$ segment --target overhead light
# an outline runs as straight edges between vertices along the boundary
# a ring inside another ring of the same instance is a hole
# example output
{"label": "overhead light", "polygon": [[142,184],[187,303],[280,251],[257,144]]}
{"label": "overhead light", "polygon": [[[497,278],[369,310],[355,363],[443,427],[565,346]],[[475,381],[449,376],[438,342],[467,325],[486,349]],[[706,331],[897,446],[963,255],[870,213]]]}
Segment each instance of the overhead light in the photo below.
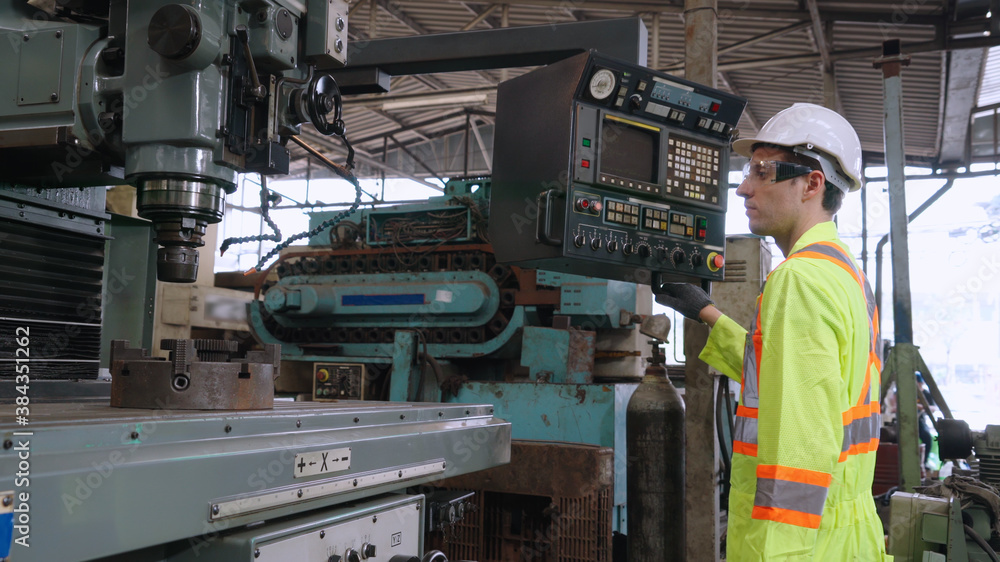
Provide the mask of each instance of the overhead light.
{"label": "overhead light", "polygon": [[488,94],[484,92],[478,93],[451,94],[423,96],[406,99],[400,99],[383,102],[381,109],[387,111],[422,108],[442,106],[471,105],[482,105],[487,103],[488,99]]}

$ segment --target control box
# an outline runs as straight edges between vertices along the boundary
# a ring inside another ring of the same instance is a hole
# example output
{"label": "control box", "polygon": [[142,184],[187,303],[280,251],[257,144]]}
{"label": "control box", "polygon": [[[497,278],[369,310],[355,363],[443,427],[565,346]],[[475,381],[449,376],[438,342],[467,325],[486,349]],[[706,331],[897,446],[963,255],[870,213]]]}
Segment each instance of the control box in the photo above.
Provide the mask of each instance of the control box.
{"label": "control box", "polygon": [[747,103],[744,99],[650,69],[589,52],[578,55],[502,83],[498,90],[489,232],[498,260],[507,264],[654,285],[667,281],[722,280],[724,275],[725,219],[730,140]]}
{"label": "control box", "polygon": [[313,367],[313,385],[312,400],[317,401],[352,400],[364,400],[365,365],[360,363],[315,363]]}

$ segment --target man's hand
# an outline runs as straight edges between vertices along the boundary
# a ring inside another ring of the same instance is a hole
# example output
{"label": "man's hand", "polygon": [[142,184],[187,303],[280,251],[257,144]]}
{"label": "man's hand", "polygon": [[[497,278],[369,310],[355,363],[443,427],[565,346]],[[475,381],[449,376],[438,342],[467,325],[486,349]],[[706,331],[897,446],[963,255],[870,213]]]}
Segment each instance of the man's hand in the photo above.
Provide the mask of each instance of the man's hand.
{"label": "man's hand", "polygon": [[665,306],[672,308],[686,317],[698,322],[703,322],[700,313],[705,307],[715,304],[708,295],[699,287],[686,283],[664,283],[655,298],[656,302]]}

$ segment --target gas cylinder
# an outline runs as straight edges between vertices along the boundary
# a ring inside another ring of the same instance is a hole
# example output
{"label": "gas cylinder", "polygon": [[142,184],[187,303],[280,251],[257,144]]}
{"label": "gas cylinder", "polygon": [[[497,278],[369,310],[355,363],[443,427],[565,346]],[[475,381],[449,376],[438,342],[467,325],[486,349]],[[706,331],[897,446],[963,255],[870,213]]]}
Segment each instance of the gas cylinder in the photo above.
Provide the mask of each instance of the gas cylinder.
{"label": "gas cylinder", "polygon": [[646,562],[683,561],[685,557],[685,461],[684,404],[677,390],[669,380],[658,340],[653,340],[653,351],[641,382],[629,401],[627,408],[627,529],[628,561],[633,562]]}

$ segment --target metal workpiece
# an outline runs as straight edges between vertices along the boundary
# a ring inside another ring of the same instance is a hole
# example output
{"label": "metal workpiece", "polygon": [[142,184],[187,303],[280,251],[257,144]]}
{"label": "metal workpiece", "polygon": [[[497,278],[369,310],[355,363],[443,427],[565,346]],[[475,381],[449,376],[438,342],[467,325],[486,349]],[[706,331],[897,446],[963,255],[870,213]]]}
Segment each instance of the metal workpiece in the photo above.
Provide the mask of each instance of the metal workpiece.
{"label": "metal workpiece", "polygon": [[[232,412],[211,411],[135,410],[88,404],[32,404],[31,436],[15,435],[25,428],[5,420],[0,427],[1,438],[12,445],[0,450],[0,490],[14,490],[20,448],[30,449],[31,549],[15,549],[18,562],[83,561],[127,552],[126,559],[137,562],[153,562],[134,550],[175,541],[189,549],[220,541],[251,523],[276,519],[365,500],[373,496],[505,464],[510,460],[510,424],[493,416],[489,405],[362,402],[334,403],[276,403],[273,410]],[[348,462],[332,462],[348,455]]]}
{"label": "metal workpiece", "polygon": [[252,410],[273,408],[274,380],[280,373],[280,346],[269,344],[261,351],[249,351],[242,355],[237,353],[238,343],[234,341],[216,340],[162,340],[161,349],[170,351],[170,358],[150,357],[147,350],[140,348],[130,348],[126,340],[114,340],[112,344],[110,359],[112,379],[111,402],[112,407],[164,410]]}

